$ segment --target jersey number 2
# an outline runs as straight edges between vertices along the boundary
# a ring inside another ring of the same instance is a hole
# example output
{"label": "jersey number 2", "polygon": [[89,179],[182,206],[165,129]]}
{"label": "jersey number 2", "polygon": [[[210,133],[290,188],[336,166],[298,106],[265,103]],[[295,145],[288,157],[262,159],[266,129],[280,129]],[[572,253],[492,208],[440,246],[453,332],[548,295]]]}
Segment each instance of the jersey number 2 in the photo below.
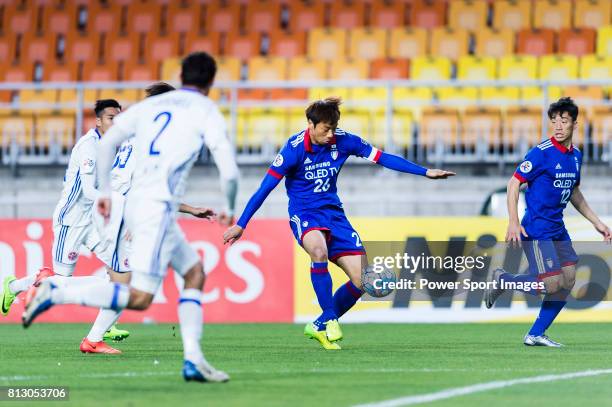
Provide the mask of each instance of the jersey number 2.
{"label": "jersey number 2", "polygon": [[154,123],[158,121],[163,116],[165,117],[165,121],[161,128],[151,143],[150,148],[150,155],[159,155],[160,151],[155,149],[154,144],[155,144],[157,140],[166,128],[168,125],[173,115],[169,112],[161,112],[155,117],[154,122]]}

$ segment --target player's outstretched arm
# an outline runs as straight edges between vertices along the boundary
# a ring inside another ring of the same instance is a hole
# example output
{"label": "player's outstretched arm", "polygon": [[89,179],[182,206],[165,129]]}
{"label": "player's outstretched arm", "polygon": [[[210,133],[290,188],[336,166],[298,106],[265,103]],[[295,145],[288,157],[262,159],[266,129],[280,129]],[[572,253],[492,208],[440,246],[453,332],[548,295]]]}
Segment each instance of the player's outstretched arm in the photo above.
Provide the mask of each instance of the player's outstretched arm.
{"label": "player's outstretched arm", "polygon": [[527,237],[527,234],[520,222],[518,214],[518,206],[521,182],[514,176],[510,178],[510,179],[507,185],[507,205],[509,220],[505,241],[507,242],[511,242],[516,245],[520,245],[521,239],[521,235]]}
{"label": "player's outstretched arm", "polygon": [[431,179],[445,179],[456,174],[452,172],[439,169],[428,169],[410,161],[398,156],[380,151],[380,154],[376,162],[380,165],[386,168],[401,172],[425,176]]}
{"label": "player's outstretched arm", "polygon": [[612,233],[609,227],[601,221],[599,217],[595,213],[587,202],[579,187],[577,185],[574,189],[570,199],[570,201],[577,211],[581,214],[592,223],[594,227],[603,237],[605,242],[612,243]]}
{"label": "player's outstretched arm", "polygon": [[196,207],[183,203],[181,203],[179,207],[179,212],[189,214],[195,217],[205,219],[211,220],[213,218],[217,215],[212,208],[208,208],[200,207]]}

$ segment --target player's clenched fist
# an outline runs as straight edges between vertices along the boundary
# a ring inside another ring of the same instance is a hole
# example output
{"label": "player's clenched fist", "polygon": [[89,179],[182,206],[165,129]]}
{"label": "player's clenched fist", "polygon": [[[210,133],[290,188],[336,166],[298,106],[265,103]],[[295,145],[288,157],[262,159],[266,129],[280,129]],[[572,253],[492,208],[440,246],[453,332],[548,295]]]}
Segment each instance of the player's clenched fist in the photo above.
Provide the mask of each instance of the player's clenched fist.
{"label": "player's clenched fist", "polygon": [[103,218],[107,218],[110,216],[111,210],[111,199],[109,198],[99,198],[98,201],[97,205],[98,211]]}
{"label": "player's clenched fist", "polygon": [[232,244],[236,241],[242,236],[243,232],[243,228],[237,225],[234,225],[226,230],[226,231],[223,235],[224,244],[228,243]]}
{"label": "player's clenched fist", "polygon": [[426,173],[426,177],[432,179],[445,179],[449,177],[449,176],[453,176],[457,174],[456,173],[449,171],[438,169],[428,169]]}

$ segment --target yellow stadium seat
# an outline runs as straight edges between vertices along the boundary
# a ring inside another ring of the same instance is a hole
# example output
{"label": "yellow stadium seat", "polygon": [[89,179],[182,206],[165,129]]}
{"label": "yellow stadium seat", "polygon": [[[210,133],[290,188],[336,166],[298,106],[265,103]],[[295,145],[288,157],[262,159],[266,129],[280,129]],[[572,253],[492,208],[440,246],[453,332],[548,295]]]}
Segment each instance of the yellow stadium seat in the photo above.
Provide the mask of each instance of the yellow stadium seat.
{"label": "yellow stadium seat", "polygon": [[290,80],[320,80],[327,79],[328,75],[327,71],[328,71],[327,61],[319,59],[304,57],[296,57],[289,59],[288,70]]}
{"label": "yellow stadium seat", "polygon": [[459,118],[456,110],[450,109],[428,108],[423,112],[423,116],[420,123],[421,123],[419,135],[419,144],[430,147],[437,143],[442,143],[447,146],[459,145]]}
{"label": "yellow stadium seat", "polygon": [[124,108],[139,101],[144,97],[143,93],[141,89],[100,89],[98,96],[101,99],[114,99],[118,101]]}
{"label": "yellow stadium seat", "polygon": [[513,146],[522,145],[529,147],[538,144],[541,138],[542,114],[540,109],[526,108],[513,108],[508,110],[505,116],[504,121],[502,141],[505,145],[509,145]]}
{"label": "yellow stadium seat", "polygon": [[352,99],[352,89],[344,87],[313,87],[308,89],[308,96],[309,100],[317,100],[322,99],[333,96],[342,98],[345,101]]}
{"label": "yellow stadium seat", "polygon": [[509,29],[500,30],[484,28],[479,30],[475,33],[476,49],[476,55],[481,56],[489,56],[498,58],[515,53],[514,52],[515,46],[515,33]]}
{"label": "yellow stadium seat", "polygon": [[461,29],[437,28],[432,31],[430,55],[432,55],[444,57],[456,60],[461,57],[468,54],[469,48],[469,35],[468,31]]}
{"label": "yellow stadium seat", "polygon": [[534,8],[534,28],[547,28],[557,30],[571,27],[572,21],[572,1],[562,0],[536,0]]}
{"label": "yellow stadium seat", "polygon": [[215,79],[216,82],[225,81],[235,81],[240,80],[241,76],[241,69],[242,63],[238,58],[228,57],[223,57],[219,58],[216,58],[217,68],[217,73]]}
{"label": "yellow stadium seat", "polygon": [[287,123],[287,115],[285,109],[265,109],[255,108],[249,110],[246,116],[244,134],[244,141],[243,146],[256,148],[266,145],[273,145],[277,146],[282,144],[288,136],[286,133]]}
{"label": "yellow stadium seat", "polygon": [[457,78],[464,80],[492,80],[497,78],[497,59],[491,57],[464,56],[458,59],[457,74]]}
{"label": "yellow stadium seat", "polygon": [[369,65],[368,61],[361,59],[338,59],[331,62],[330,71],[330,79],[339,80],[356,80],[367,79],[369,74]]}
{"label": "yellow stadium seat", "polygon": [[390,31],[390,38],[389,55],[391,58],[404,59],[411,59],[415,57],[426,55],[428,52],[428,37],[427,30],[420,28],[395,28]]}
{"label": "yellow stadium seat", "polygon": [[538,65],[537,57],[533,56],[518,56],[510,55],[500,59],[499,70],[499,79],[522,80],[527,80],[536,79],[538,76]]}
{"label": "yellow stadium seat", "polygon": [[480,98],[483,100],[492,102],[497,105],[497,104],[504,105],[512,104],[516,104],[520,98],[520,89],[517,87],[484,87],[480,89]]}
{"label": "yellow stadium seat", "polygon": [[384,104],[387,98],[387,89],[384,87],[358,87],[356,88],[352,88],[352,100],[363,103],[368,104],[379,106],[382,104]]}
{"label": "yellow stadium seat", "polygon": [[421,112],[424,107],[430,106],[434,96],[432,88],[428,87],[416,87],[412,88],[402,87],[395,87],[393,90],[393,98],[394,106],[403,111],[410,110],[414,118],[420,118]]}
{"label": "yellow stadium seat", "polygon": [[450,2],[448,14],[449,18],[449,27],[456,29],[464,29],[474,32],[485,27],[487,22],[488,6],[487,1],[477,0],[455,0]]}
{"label": "yellow stadium seat", "polygon": [[35,136],[36,144],[48,146],[52,143],[55,143],[67,149],[73,146],[75,141],[75,117],[72,115],[40,115],[36,117]]}
{"label": "yellow stadium seat", "polygon": [[[571,55],[549,55],[540,57],[539,79],[546,80],[565,80],[576,79],[578,76],[578,57]],[[553,86],[549,88],[549,95],[551,99],[558,99],[564,92],[564,87],[557,87]]]}
{"label": "yellow stadium seat", "polygon": [[179,81],[180,79],[181,66],[181,62],[180,58],[167,58],[162,62],[161,69],[161,79],[164,81]]}
{"label": "yellow stadium seat", "polygon": [[[408,147],[412,144],[412,139],[414,122],[412,114],[409,110],[394,109],[392,113],[391,139],[394,145],[404,148]],[[373,135],[369,142],[380,148],[385,148],[388,146],[387,141],[387,129],[386,114],[384,110],[378,109],[373,112],[372,129]]]}
{"label": "yellow stadium seat", "polygon": [[493,26],[498,29],[509,29],[515,31],[531,27],[531,0],[498,0],[493,3]]}
{"label": "yellow stadium seat", "polygon": [[608,79],[612,78],[612,56],[606,56],[588,55],[580,58],[580,64],[579,77],[582,79]]}
{"label": "yellow stadium seat", "polygon": [[600,27],[605,26],[611,23],[610,18],[612,11],[612,3],[608,0],[576,0],[574,16],[574,27],[583,28],[591,28],[596,29]]}
{"label": "yellow stadium seat", "polygon": [[437,94],[440,102],[451,104],[459,106],[473,105],[478,98],[479,94],[478,88],[474,87],[440,87],[435,89]]}
{"label": "yellow stadium seat", "polygon": [[448,58],[442,57],[419,57],[414,58],[413,63],[411,68],[412,72],[411,78],[417,80],[447,80],[451,78],[451,62]]}
{"label": "yellow stadium seat", "polygon": [[14,143],[18,146],[23,147],[28,147],[33,145],[33,127],[34,129],[33,116],[29,113],[19,113],[21,114],[0,115],[0,131],[1,145],[6,148],[8,146]]}
{"label": "yellow stadium seat", "polygon": [[349,57],[361,60],[372,60],[382,58],[386,56],[387,31],[383,29],[373,28],[361,28],[357,29],[349,30],[350,41],[349,52]]}
{"label": "yellow stadium seat", "polygon": [[501,127],[501,116],[499,110],[495,109],[471,108],[466,110],[461,119],[461,138],[464,145],[473,146],[486,146],[487,151],[489,146],[498,146]]}
{"label": "yellow stadium seat", "polygon": [[42,90],[24,89],[19,92],[19,99],[20,103],[32,104],[31,107],[22,108],[21,111],[24,112],[49,113],[56,108],[52,105],[57,102],[58,90]]}
{"label": "yellow stadium seat", "polygon": [[256,57],[250,59],[248,62],[248,80],[253,81],[278,81],[287,79],[287,61],[285,58],[277,57]]}
{"label": "yellow stadium seat", "polygon": [[372,140],[374,135],[371,129],[370,111],[363,109],[344,108],[342,112],[339,125],[340,128],[346,131],[357,135],[366,140]]}
{"label": "yellow stadium seat", "polygon": [[598,29],[597,38],[597,55],[602,56],[612,56],[612,25],[602,27]]}
{"label": "yellow stadium seat", "polygon": [[325,59],[330,60],[344,57],[346,54],[346,43],[347,39],[346,30],[342,29],[322,28],[313,28],[308,35],[308,56],[317,59]]}
{"label": "yellow stadium seat", "polygon": [[303,130],[307,128],[308,124],[305,114],[305,109],[301,108],[290,108],[288,113],[287,126],[287,131],[285,137],[286,138]]}

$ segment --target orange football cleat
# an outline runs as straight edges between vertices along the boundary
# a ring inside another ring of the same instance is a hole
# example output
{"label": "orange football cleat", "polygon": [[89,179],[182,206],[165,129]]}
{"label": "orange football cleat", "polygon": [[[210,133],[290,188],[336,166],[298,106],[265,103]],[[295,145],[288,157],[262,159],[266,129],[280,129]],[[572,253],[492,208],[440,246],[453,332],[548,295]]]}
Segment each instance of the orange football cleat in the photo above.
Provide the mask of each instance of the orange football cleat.
{"label": "orange football cleat", "polygon": [[37,287],[39,287],[42,281],[49,277],[56,275],[51,268],[47,267],[42,267],[39,271],[36,276],[34,283],[32,285],[27,291],[25,295],[25,301],[27,305],[32,299]]}
{"label": "orange football cleat", "polygon": [[121,351],[110,346],[103,341],[96,342],[92,342],[85,338],[84,338],[80,345],[80,351],[83,353],[91,353],[114,354],[121,354]]}

